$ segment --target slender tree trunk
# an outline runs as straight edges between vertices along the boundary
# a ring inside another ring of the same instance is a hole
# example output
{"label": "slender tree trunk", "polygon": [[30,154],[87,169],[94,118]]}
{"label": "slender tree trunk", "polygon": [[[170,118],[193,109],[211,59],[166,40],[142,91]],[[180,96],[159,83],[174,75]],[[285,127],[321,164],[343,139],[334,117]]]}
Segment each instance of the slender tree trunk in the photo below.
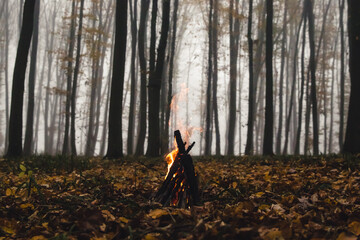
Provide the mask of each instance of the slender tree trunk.
{"label": "slender tree trunk", "polygon": [[334,46],[334,50],[332,68],[332,75],[331,86],[330,113],[330,121],[329,140],[329,145],[328,150],[329,148],[329,154],[333,153],[333,132],[334,126],[333,128],[334,122],[334,95],[335,81],[336,61],[336,57],[338,41],[338,36],[334,37],[336,38]]}
{"label": "slender tree trunk", "polygon": [[234,23],[234,15],[238,16],[238,1],[236,1],[236,6],[234,11],[234,0],[231,0],[230,3],[229,19],[230,41],[230,78],[229,89],[230,93],[229,102],[229,113],[228,136],[228,142],[227,155],[234,155],[235,136],[236,120],[236,110],[237,88],[236,90],[237,82],[237,63],[239,44],[238,38],[240,27],[239,20],[237,16]]}
{"label": "slender tree trunk", "polygon": [[11,106],[9,126],[9,145],[6,157],[17,157],[21,156],[22,152],[22,126],[24,87],[25,76],[27,64],[27,59],[29,51],[30,44],[33,32],[35,0],[26,0],[24,6],[23,16],[23,20],[17,52],[15,63],[13,79]]}
{"label": "slender tree trunk", "polygon": [[213,83],[213,89],[212,87],[213,93],[212,97],[213,99],[213,109],[214,119],[215,131],[216,143],[215,147],[216,155],[220,156],[221,152],[220,133],[218,110],[217,101],[217,96],[218,74],[218,43],[217,45],[218,39],[218,24],[219,0],[214,0],[214,5],[213,26],[213,43],[212,41],[213,47]]}
{"label": "slender tree trunk", "polygon": [[6,116],[5,117],[6,119],[5,124],[6,122],[5,141],[5,152],[8,148],[9,138],[9,111],[10,113],[9,104],[9,76],[8,72],[9,66],[9,47],[10,43],[9,34],[9,1],[5,1],[5,13],[6,11],[5,18],[5,27],[4,25],[5,31],[5,72],[4,70],[5,76],[5,112]]}
{"label": "slender tree trunk", "polygon": [[209,0],[210,2],[209,14],[208,19],[209,17],[208,30],[208,38],[209,42],[208,48],[209,46],[208,53],[208,66],[207,81],[206,102],[206,120],[205,141],[205,155],[211,155],[211,144],[212,144],[211,140],[212,130],[211,126],[212,112],[211,89],[213,66],[212,67],[213,62],[212,59],[213,43],[212,45],[213,39],[213,6],[213,0]]}
{"label": "slender tree trunk", "polygon": [[37,63],[38,35],[39,37],[39,20],[40,4],[40,0],[36,0],[34,12],[34,16],[32,44],[30,68],[29,76],[28,89],[28,105],[27,112],[26,129],[25,134],[24,149],[23,151],[24,155],[29,156],[32,152],[33,135],[34,119],[35,95],[35,87]]}
{"label": "slender tree trunk", "polygon": [[127,11],[128,1],[117,1],[116,8],[116,22],[115,39],[114,54],[113,69],[111,87],[110,103],[109,114],[109,118],[108,147],[106,157],[111,159],[118,158],[123,156],[122,126],[122,109],[123,87],[124,82],[125,62],[126,49],[127,35]]}
{"label": "slender tree trunk", "polygon": [[[111,10],[112,6],[111,2],[109,2],[106,11],[108,13],[104,24],[102,24],[102,18],[103,14],[100,10],[99,22],[100,30],[99,37],[100,39],[98,43],[98,50],[100,53],[100,58],[99,71],[98,75],[99,83],[97,91],[97,97],[98,101],[96,103],[96,122],[95,129],[93,137],[94,141],[93,140],[91,148],[94,152],[96,148],[97,141],[100,125],[101,106],[103,103],[103,97],[104,95],[108,96],[107,91],[108,85],[109,85],[107,81],[107,89],[106,87],[102,93],[103,78],[104,74],[104,69],[106,53],[108,42],[108,38],[106,34],[102,34],[105,32],[110,32],[110,29],[113,15]],[[100,4],[100,9],[102,9],[102,1]],[[104,150],[101,155],[103,157]],[[106,116],[104,120],[106,123]],[[101,143],[100,148],[103,147]],[[108,98],[105,99],[108,101]],[[105,133],[106,136],[106,130]]]}
{"label": "slender tree trunk", "polygon": [[146,89],[147,83],[147,67],[145,55],[145,51],[146,45],[145,41],[146,23],[149,6],[150,0],[141,0],[141,8],[139,28],[138,39],[138,49],[140,68],[141,75],[140,92],[139,120],[139,132],[137,141],[135,155],[144,155],[144,145],[146,133],[147,125],[146,118],[147,106],[146,101],[147,103],[147,93]]}
{"label": "slender tree trunk", "polygon": [[303,99],[304,95],[305,79],[305,55],[306,35],[307,17],[306,13],[305,6],[304,4],[303,17],[304,24],[303,28],[302,49],[301,56],[301,86],[299,103],[298,118],[298,126],[296,136],[295,150],[293,154],[298,155],[300,154],[300,139],[302,123]]}
{"label": "slender tree trunk", "polygon": [[345,139],[343,148],[343,152],[346,153],[356,154],[360,153],[360,113],[359,109],[360,97],[359,93],[360,91],[360,70],[359,66],[360,60],[360,30],[359,26],[360,22],[360,16],[359,12],[360,6],[360,2],[356,0],[348,0],[348,18],[349,40],[349,50],[350,58],[349,65],[350,69],[351,89],[349,107],[348,116]]}
{"label": "slender tree trunk", "polygon": [[284,76],[285,56],[286,51],[287,27],[287,1],[285,1],[284,4],[283,28],[281,50],[281,59],[280,74],[279,89],[280,87],[279,94],[279,109],[278,126],[278,130],[276,144],[276,154],[280,154],[281,148],[282,135],[283,123],[283,84]]}
{"label": "slender tree trunk", "polygon": [[75,128],[76,116],[75,117],[76,111],[76,94],[77,90],[78,78],[80,66],[81,41],[82,35],[83,12],[84,10],[84,0],[81,0],[80,7],[79,24],[78,28],[77,45],[76,57],[75,64],[73,80],[71,95],[71,130],[70,134],[71,142],[71,154],[73,155],[77,155],[76,146],[76,132]]}
{"label": "slender tree trunk", "polygon": [[249,8],[248,27],[247,36],[249,52],[249,97],[248,118],[247,140],[245,151],[245,155],[252,155],[253,153],[253,135],[254,113],[254,106],[255,90],[254,86],[253,67],[253,50],[252,29],[252,22],[253,4],[253,0],[249,0]]}
{"label": "slender tree trunk", "polygon": [[[41,68],[40,81],[37,88],[37,95],[36,112],[35,131],[35,135],[31,149],[35,149],[32,151],[36,154],[38,154],[39,138],[39,131],[40,119],[40,115],[42,107],[42,94],[44,83],[45,68],[46,62],[46,57],[47,53],[48,52],[44,51],[42,66]],[[48,45],[48,40],[47,38],[47,44],[45,45]],[[47,33],[49,29],[47,27]],[[48,47],[49,46],[45,47],[48,48]]]}
{"label": "slender tree trunk", "polygon": [[272,37],[273,33],[273,0],[266,0],[267,17],[266,24],[266,95],[265,118],[265,126],[263,148],[263,155],[273,155],[273,72],[272,68],[273,48],[273,41]]}
{"label": "slender tree trunk", "polygon": [[307,14],[309,22],[309,31],[310,53],[310,61],[311,83],[311,97],[312,109],[313,131],[313,154],[318,156],[319,152],[319,142],[318,138],[319,138],[318,132],[319,134],[318,125],[318,116],[317,101],[316,78],[316,63],[315,59],[314,26],[314,22],[313,5],[312,0],[306,0],[307,2],[307,8],[308,14]]}
{"label": "slender tree trunk", "polygon": [[170,9],[170,0],[163,0],[162,24],[161,29],[161,34],[157,51],[157,59],[155,68],[155,72],[151,72],[150,74],[148,90],[149,98],[149,116],[149,133],[147,155],[152,157],[159,156],[160,152],[160,133],[159,115],[160,105],[160,95],[162,76],[164,66],[166,49],[168,34],[169,27]]}
{"label": "slender tree trunk", "polygon": [[[293,72],[293,77],[292,75],[293,81],[291,91],[291,93],[289,107],[288,113],[286,121],[285,134],[285,142],[284,146],[283,153],[285,156],[288,152],[288,146],[290,127],[291,115],[292,113],[295,99],[296,79],[297,79],[296,74],[297,67],[298,49],[298,45],[301,28],[302,24],[303,18],[302,18],[297,31],[296,36],[295,50],[294,54],[293,69],[292,74]],[[301,114],[299,111],[299,115]],[[295,119],[295,114],[294,117]]]}
{"label": "slender tree trunk", "polygon": [[20,33],[21,31],[23,19],[23,12],[24,4],[24,0],[20,0],[20,6],[18,18],[18,27]]}
{"label": "slender tree trunk", "polygon": [[66,96],[65,123],[65,128],[63,146],[62,151],[62,155],[67,155],[69,152],[69,129],[70,117],[71,95],[72,82],[73,64],[73,56],[75,41],[75,19],[76,21],[75,15],[76,11],[75,10],[75,0],[73,0],[72,5],[71,21],[70,32],[68,55],[67,74],[67,91]]}
{"label": "slender tree trunk", "polygon": [[137,32],[137,0],[134,1],[134,5],[132,7],[132,1],[130,0],[129,1],[131,17],[131,28],[132,40],[131,44],[132,48],[131,61],[131,91],[130,102],[129,117],[128,126],[127,147],[127,151],[128,155],[132,155],[133,153],[134,134],[135,122],[135,109],[136,101],[135,103],[136,97],[136,79],[135,70],[136,66],[135,62],[136,58],[136,54]]}
{"label": "slender tree trunk", "polygon": [[[50,92],[50,82],[52,74],[52,65],[54,56],[53,52],[54,44],[54,35],[52,32],[50,35],[50,41],[48,50],[48,66],[47,79],[46,94],[45,99],[44,120],[44,151],[45,153],[49,153],[50,149],[49,148],[49,126],[48,122],[49,118],[49,112]],[[54,5],[54,9],[52,13],[52,22],[51,29],[55,30],[55,26],[57,13],[57,5],[55,0]]]}
{"label": "slender tree trunk", "polygon": [[305,133],[304,152],[305,157],[308,154],[309,150],[309,142],[310,124],[311,106],[311,100],[310,91],[311,93],[310,86],[310,71],[308,68],[307,77],[306,96],[306,104],[305,123]]}
{"label": "slender tree trunk", "polygon": [[164,144],[168,149],[169,145],[169,124],[171,108],[170,109],[173,95],[173,87],[174,67],[175,51],[177,32],[177,18],[178,12],[179,0],[175,0],[174,3],[173,19],[172,22],[173,23],[172,30],[172,38],[170,50],[169,70],[168,89],[167,102],[165,120],[165,124],[164,135],[163,139],[165,142]]}
{"label": "slender tree trunk", "polygon": [[340,33],[340,64],[340,92],[341,90],[340,97],[340,112],[339,116],[340,120],[339,129],[339,148],[341,152],[344,142],[344,118],[345,112],[344,114],[345,104],[345,50],[344,29],[344,20],[343,20],[345,0],[339,0],[339,5],[340,11],[339,9]]}

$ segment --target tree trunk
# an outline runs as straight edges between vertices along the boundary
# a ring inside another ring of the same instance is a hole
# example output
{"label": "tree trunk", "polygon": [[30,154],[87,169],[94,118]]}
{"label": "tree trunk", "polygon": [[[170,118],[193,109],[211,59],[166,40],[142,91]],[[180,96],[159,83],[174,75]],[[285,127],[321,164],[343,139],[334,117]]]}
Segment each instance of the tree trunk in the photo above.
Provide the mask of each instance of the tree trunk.
{"label": "tree trunk", "polygon": [[[291,91],[290,101],[289,106],[288,113],[286,121],[285,134],[285,142],[283,152],[284,155],[288,154],[288,146],[290,127],[291,116],[293,109],[295,98],[296,80],[297,78],[296,76],[298,51],[298,45],[301,28],[302,24],[303,18],[302,18],[297,31],[296,36],[295,50],[294,54],[293,69],[293,81]],[[301,114],[300,112],[299,115]],[[295,114],[294,117],[295,119]]]}
{"label": "tree trunk", "polygon": [[82,35],[83,12],[84,10],[84,0],[81,0],[80,7],[79,24],[78,28],[77,45],[76,57],[75,64],[73,80],[71,95],[71,128],[70,132],[71,146],[71,154],[73,155],[77,155],[76,146],[76,134],[75,127],[76,115],[75,117],[76,111],[76,99],[77,85],[80,66],[81,41]]}
{"label": "tree trunk", "polygon": [[218,20],[219,4],[219,0],[214,0],[214,5],[213,26],[213,43],[212,41],[213,47],[213,90],[213,96],[212,94],[213,102],[213,111],[214,117],[215,133],[216,143],[215,147],[216,155],[219,156],[221,152],[220,135],[218,111],[217,101],[218,69],[218,43],[217,45],[218,39]]}
{"label": "tree trunk", "polygon": [[136,58],[136,54],[137,32],[137,0],[134,1],[134,5],[132,7],[132,1],[130,0],[129,1],[131,17],[131,30],[132,40],[131,44],[132,48],[131,59],[131,67],[130,65],[131,73],[131,87],[130,102],[129,117],[128,126],[127,147],[127,151],[128,155],[132,155],[133,153],[134,132],[135,120],[136,93],[136,78],[135,71],[136,66],[135,62]]}
{"label": "tree trunk", "polygon": [[340,7],[339,14],[340,14],[339,18],[340,24],[340,44],[341,42],[340,51],[340,55],[341,53],[340,60],[340,92],[341,90],[340,97],[340,112],[339,116],[340,120],[339,129],[339,148],[341,152],[344,143],[343,138],[344,140],[344,118],[345,112],[344,114],[345,102],[345,50],[344,29],[344,20],[343,20],[345,0],[339,0],[339,9]]}
{"label": "tree trunk", "polygon": [[318,120],[317,98],[316,81],[316,67],[315,54],[314,31],[314,22],[313,5],[312,0],[306,0],[307,4],[307,14],[309,22],[309,31],[310,53],[310,61],[311,83],[311,97],[312,109],[313,131],[313,154],[318,156],[319,152],[319,142],[318,137],[319,139]]}
{"label": "tree trunk", "polygon": [[127,35],[127,11],[128,1],[117,1],[116,6],[116,22],[115,39],[114,54],[113,69],[111,87],[110,103],[109,112],[109,118],[108,147],[106,157],[112,159],[118,158],[123,156],[122,128],[122,109],[123,87],[124,82],[125,62],[126,49]]}
{"label": "tree trunk", "polygon": [[281,61],[280,72],[280,76],[279,89],[280,87],[279,94],[279,115],[278,120],[279,118],[278,125],[278,130],[276,144],[276,154],[280,154],[281,148],[282,135],[283,123],[283,85],[284,75],[285,59],[287,31],[287,1],[285,1],[284,4],[284,8],[283,29],[283,34],[281,48]]}
{"label": "tree trunk", "polygon": [[336,57],[338,41],[338,36],[334,37],[336,38],[333,52],[334,52],[333,56],[332,71],[331,90],[330,111],[330,121],[329,140],[329,145],[328,150],[329,148],[329,154],[333,153],[333,133],[334,129],[333,124],[334,126],[334,96],[335,80],[336,62]]}
{"label": "tree trunk", "polygon": [[[54,34],[50,34],[50,41],[48,51],[48,59],[47,57],[48,62],[47,83],[46,90],[44,116],[44,151],[45,153],[49,153],[50,149],[49,150],[50,145],[49,134],[49,126],[48,122],[49,118],[49,114],[50,94],[50,84],[52,73],[52,66],[54,55],[53,49],[54,45]],[[57,13],[57,9],[56,0],[54,4],[54,9],[52,13],[52,18],[51,29],[55,31],[55,26]]]}
{"label": "tree trunk", "polygon": [[9,47],[10,43],[9,36],[9,5],[9,1],[5,1],[5,12],[6,10],[5,19],[5,67],[4,65],[5,71],[5,112],[6,116],[5,117],[6,119],[5,124],[6,122],[5,141],[5,152],[8,148],[9,136],[9,110],[10,112],[9,105],[9,73],[8,75],[9,71],[8,72],[9,66]]}
{"label": "tree trunk", "polygon": [[305,79],[305,55],[306,35],[307,18],[305,6],[304,4],[303,17],[304,25],[303,29],[303,33],[301,55],[301,86],[299,103],[298,118],[298,126],[296,136],[295,149],[294,154],[299,156],[300,152],[300,139],[302,123],[303,99],[304,95]]}
{"label": "tree trunk", "polygon": [[[230,93],[229,102],[229,111],[228,138],[228,142],[227,155],[234,155],[235,136],[236,120],[236,112],[237,88],[236,90],[237,82],[237,63],[239,44],[239,34],[240,26],[239,19],[236,15],[239,15],[238,10],[238,1],[236,1],[236,6],[234,11],[234,0],[231,0],[230,3],[229,19],[230,41],[230,78],[229,89]],[[234,23],[234,15],[236,16]]]}
{"label": "tree trunk", "polygon": [[29,156],[31,154],[32,150],[33,137],[34,117],[35,95],[36,68],[37,64],[38,35],[39,31],[39,22],[40,2],[39,0],[35,0],[34,18],[33,21],[34,21],[33,32],[31,56],[30,69],[29,75],[28,90],[28,104],[27,113],[26,128],[25,135],[24,148],[23,152],[25,156]]}
{"label": "tree trunk", "polygon": [[69,152],[69,129],[70,117],[71,95],[71,88],[73,68],[73,56],[75,41],[75,19],[76,21],[75,15],[76,11],[75,10],[75,0],[73,0],[72,5],[71,22],[70,31],[69,48],[68,52],[67,77],[67,86],[66,99],[65,120],[65,128],[63,146],[62,151],[62,155],[67,155]]}
{"label": "tree trunk", "polygon": [[348,0],[348,18],[349,40],[349,50],[350,58],[349,65],[350,69],[351,89],[349,107],[347,125],[345,139],[343,148],[343,152],[346,153],[356,154],[360,153],[360,110],[359,112],[360,96],[359,94],[360,90],[360,70],[359,66],[360,60],[360,30],[359,26],[360,22],[360,16],[359,12],[360,6],[360,2],[356,0]]}
{"label": "tree trunk", "polygon": [[167,102],[165,118],[165,125],[164,134],[163,140],[165,141],[164,143],[164,147],[165,145],[167,149],[169,145],[169,124],[171,108],[170,107],[172,101],[173,93],[173,87],[174,67],[175,49],[177,33],[177,19],[179,0],[175,0],[174,3],[173,19],[172,22],[173,22],[171,48],[170,50],[169,71],[168,87]]}
{"label": "tree trunk", "polygon": [[205,140],[205,155],[211,155],[211,149],[212,141],[211,143],[212,127],[211,129],[212,110],[211,91],[212,73],[213,69],[212,64],[213,39],[212,34],[213,36],[213,0],[209,0],[210,2],[209,14],[208,19],[209,17],[208,30],[208,37],[209,43],[208,48],[208,67],[207,80],[206,101],[206,119]]}
{"label": "tree trunk", "polygon": [[149,101],[148,105],[149,109],[149,131],[147,155],[152,157],[159,156],[160,152],[160,133],[159,117],[160,103],[160,95],[162,76],[165,59],[166,48],[168,35],[169,26],[170,10],[170,0],[163,0],[163,7],[161,33],[160,39],[157,51],[157,59],[155,68],[155,72],[150,72],[149,85],[148,87]]}
{"label": "tree trunk", "polygon": [[22,126],[24,87],[25,76],[27,63],[27,59],[29,51],[30,44],[33,32],[35,0],[26,0],[24,5],[23,16],[23,22],[21,30],[17,53],[15,62],[13,80],[12,92],[11,107],[9,125],[9,145],[6,157],[17,157],[21,156],[22,152]]}
{"label": "tree trunk", "polygon": [[139,120],[139,132],[137,141],[135,155],[144,155],[144,145],[146,133],[147,125],[146,118],[147,106],[146,101],[147,103],[147,93],[146,89],[147,85],[147,67],[145,55],[145,51],[146,45],[145,41],[146,23],[150,0],[141,0],[141,8],[139,28],[138,39],[138,49],[140,68],[141,75],[140,92]]}
{"label": "tree trunk", "polygon": [[266,24],[266,95],[265,118],[265,125],[263,147],[263,155],[273,155],[273,72],[272,68],[273,48],[273,41],[272,37],[273,33],[273,0],[266,0],[267,17]]}
{"label": "tree trunk", "polygon": [[247,140],[245,151],[245,155],[252,155],[253,153],[253,135],[254,113],[254,95],[255,91],[254,87],[253,66],[253,50],[252,29],[252,22],[253,4],[253,0],[249,0],[249,7],[248,28],[247,33],[249,53],[249,97],[248,118]]}
{"label": "tree trunk", "polygon": [[306,93],[306,104],[305,123],[305,136],[304,149],[304,153],[305,157],[308,153],[309,151],[309,141],[310,123],[311,108],[310,85],[310,73],[309,68],[307,74]]}

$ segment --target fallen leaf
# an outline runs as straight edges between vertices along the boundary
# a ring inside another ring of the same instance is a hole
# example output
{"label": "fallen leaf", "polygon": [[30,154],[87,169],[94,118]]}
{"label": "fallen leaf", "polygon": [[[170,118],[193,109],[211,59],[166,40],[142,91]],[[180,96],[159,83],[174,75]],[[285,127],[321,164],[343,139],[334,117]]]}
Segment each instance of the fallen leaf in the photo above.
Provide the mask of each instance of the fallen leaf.
{"label": "fallen leaf", "polygon": [[12,190],[9,188],[7,188],[6,191],[6,196],[8,196],[12,195]]}
{"label": "fallen leaf", "polygon": [[34,205],[30,203],[24,203],[26,204],[21,204],[20,207],[21,208],[23,209],[28,208],[34,209]]}
{"label": "fallen leaf", "polygon": [[119,220],[124,223],[128,223],[129,221],[127,218],[123,217],[119,217]]}
{"label": "fallen leaf", "polygon": [[45,240],[49,238],[47,238],[42,235],[37,235],[39,236],[34,236],[29,240]]}
{"label": "fallen leaf", "polygon": [[154,219],[156,219],[164,215],[166,215],[169,213],[165,210],[161,209],[154,209],[156,210],[152,210],[148,215],[150,217]]}
{"label": "fallen leaf", "polygon": [[360,234],[360,222],[356,221],[353,222],[348,225],[349,230],[348,228],[349,231],[357,236],[359,236]]}
{"label": "fallen leaf", "polygon": [[346,232],[341,232],[343,233],[340,233],[338,237],[337,236],[336,240],[357,240],[357,237],[353,235],[352,236],[347,234]]}
{"label": "fallen leaf", "polygon": [[20,168],[24,173],[26,171],[26,167],[24,165],[20,164]]}

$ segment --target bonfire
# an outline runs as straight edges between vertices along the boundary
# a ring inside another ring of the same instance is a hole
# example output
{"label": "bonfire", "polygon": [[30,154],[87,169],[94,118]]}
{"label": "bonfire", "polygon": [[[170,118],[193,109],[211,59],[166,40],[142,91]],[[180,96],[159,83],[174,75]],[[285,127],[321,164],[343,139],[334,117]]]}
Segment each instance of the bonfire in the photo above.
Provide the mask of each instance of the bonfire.
{"label": "bonfire", "polygon": [[168,170],[165,179],[163,183],[154,197],[155,201],[159,202],[165,206],[173,206],[177,207],[186,208],[190,207],[199,203],[198,187],[197,175],[194,168],[193,161],[189,153],[195,143],[194,141],[186,150],[185,147],[186,143],[183,142],[181,135],[179,130],[174,132],[177,148],[170,153],[166,156],[166,160],[168,164]]}

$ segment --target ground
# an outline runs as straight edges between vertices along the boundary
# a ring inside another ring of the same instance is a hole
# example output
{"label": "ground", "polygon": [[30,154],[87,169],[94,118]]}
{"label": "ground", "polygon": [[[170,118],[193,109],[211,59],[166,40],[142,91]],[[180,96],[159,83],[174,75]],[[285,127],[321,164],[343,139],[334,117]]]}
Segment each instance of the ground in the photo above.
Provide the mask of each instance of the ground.
{"label": "ground", "polygon": [[280,159],[258,157],[224,158],[194,158],[194,162],[199,178],[201,205],[188,209],[165,207],[151,201],[151,197],[163,181],[167,169],[164,159],[129,159],[113,161],[98,159],[50,157],[39,156],[28,159],[10,160],[0,159],[0,239],[171,239],[355,239],[360,238],[360,184],[359,159],[355,157],[346,158],[333,156],[312,158],[292,157],[284,157]]}

